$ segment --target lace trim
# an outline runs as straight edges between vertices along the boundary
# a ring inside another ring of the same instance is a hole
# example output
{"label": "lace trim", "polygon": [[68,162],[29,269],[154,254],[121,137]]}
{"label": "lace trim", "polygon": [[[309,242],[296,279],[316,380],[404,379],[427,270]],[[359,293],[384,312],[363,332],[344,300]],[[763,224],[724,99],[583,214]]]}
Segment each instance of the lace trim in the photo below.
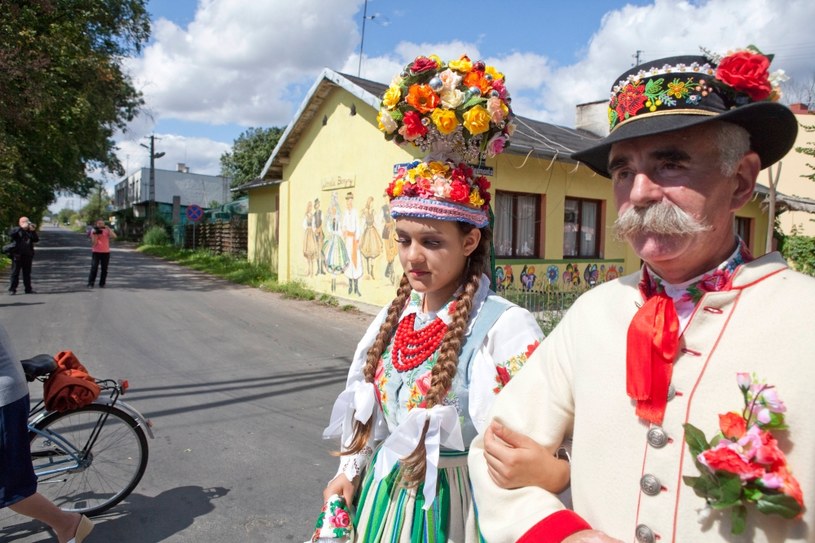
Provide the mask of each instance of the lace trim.
{"label": "lace trim", "polygon": [[360,475],[367,465],[368,465],[373,454],[373,450],[371,446],[366,446],[359,452],[353,455],[349,455],[341,457],[340,465],[338,470],[337,475],[344,474],[350,482],[356,477]]}

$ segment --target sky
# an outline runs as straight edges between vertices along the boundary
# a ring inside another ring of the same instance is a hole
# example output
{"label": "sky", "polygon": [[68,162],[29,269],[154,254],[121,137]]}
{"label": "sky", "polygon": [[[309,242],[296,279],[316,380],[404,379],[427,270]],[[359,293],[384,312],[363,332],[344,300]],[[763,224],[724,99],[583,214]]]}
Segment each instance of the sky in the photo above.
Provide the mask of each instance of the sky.
{"label": "sky", "polygon": [[[128,174],[149,165],[148,137],[155,134],[155,151],[167,153],[154,164],[156,168],[175,169],[178,162],[186,164],[191,172],[218,175],[220,155],[231,150],[232,142],[249,127],[287,126],[324,67],[387,84],[415,56],[435,54],[447,61],[466,54],[473,60],[483,60],[505,74],[515,113],[535,119],[573,128],[576,104],[608,99],[611,81],[635,64],[674,55],[700,54],[700,46],[720,54],[752,44],[775,57],[770,70],[784,69],[789,79],[782,88],[792,98],[815,85],[815,36],[810,28],[815,17],[815,3],[811,0],[502,0],[436,1],[414,4],[390,0],[151,0],[147,5],[152,21],[152,36],[140,57],[127,59],[123,63],[146,102],[143,112],[116,140],[120,159]],[[65,207],[79,208],[84,202],[77,197],[62,197],[50,207],[55,211]],[[119,179],[108,176],[104,181],[109,192]]]}

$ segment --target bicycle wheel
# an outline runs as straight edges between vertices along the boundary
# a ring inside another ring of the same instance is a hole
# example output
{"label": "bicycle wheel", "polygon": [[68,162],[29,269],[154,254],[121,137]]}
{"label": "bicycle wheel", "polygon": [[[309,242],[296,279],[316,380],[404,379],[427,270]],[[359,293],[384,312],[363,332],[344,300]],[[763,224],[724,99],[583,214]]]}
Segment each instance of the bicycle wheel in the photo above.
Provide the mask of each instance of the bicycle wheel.
{"label": "bicycle wheel", "polygon": [[[114,406],[91,404],[74,411],[49,414],[35,426],[47,435],[32,432],[31,448],[35,471],[38,475],[38,491],[65,511],[77,512],[90,516],[100,514],[117,504],[130,494],[143,476],[148,460],[148,447],[145,433],[132,416]],[[101,424],[101,428],[92,444],[94,429]]]}

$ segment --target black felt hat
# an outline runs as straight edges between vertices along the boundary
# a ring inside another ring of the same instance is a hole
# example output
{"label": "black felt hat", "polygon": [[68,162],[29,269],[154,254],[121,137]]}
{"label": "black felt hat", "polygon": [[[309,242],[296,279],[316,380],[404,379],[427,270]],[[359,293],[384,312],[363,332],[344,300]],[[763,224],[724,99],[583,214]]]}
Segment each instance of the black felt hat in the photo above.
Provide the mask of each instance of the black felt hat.
{"label": "black felt hat", "polygon": [[797,134],[798,124],[794,114],[785,106],[775,101],[780,95],[767,70],[772,57],[752,49],[729,54],[717,62],[703,56],[682,56],[659,59],[636,67],[622,74],[612,88],[608,111],[610,128],[609,135],[592,147],[572,154],[572,158],[585,164],[600,175],[610,177],[607,170],[609,153],[613,143],[635,138],[663,133],[715,121],[725,121],[744,127],[750,135],[750,146],[761,158],[761,167],[765,168],[785,156],[793,145]]}

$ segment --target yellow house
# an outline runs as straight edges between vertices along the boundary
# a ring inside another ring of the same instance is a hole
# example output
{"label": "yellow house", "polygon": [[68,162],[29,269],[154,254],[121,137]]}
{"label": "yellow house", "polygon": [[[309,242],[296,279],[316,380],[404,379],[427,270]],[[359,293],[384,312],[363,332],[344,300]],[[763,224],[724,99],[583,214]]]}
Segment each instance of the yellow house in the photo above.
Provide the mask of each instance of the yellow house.
{"label": "yellow house", "polygon": [[[782,212],[778,215],[779,225],[782,231],[789,236],[794,230],[800,235],[815,236],[815,188],[815,182],[802,176],[815,174],[815,158],[796,151],[795,148],[804,147],[815,148],[815,131],[806,131],[804,127],[815,128],[815,112],[809,110],[802,104],[793,104],[791,107],[799,123],[799,130],[794,147],[780,162],[781,169],[778,182],[777,191],[790,196],[782,197],[779,207]],[[763,172],[763,182],[767,182],[767,174]],[[776,171],[777,165],[773,170],[773,176]]]}
{"label": "yellow house", "polygon": [[[386,142],[375,121],[385,85],[325,69],[316,81],[267,162],[259,178],[241,188],[249,193],[249,224],[248,259],[267,264],[276,270],[280,281],[301,281],[315,291],[382,306],[394,298],[394,288],[402,274],[384,190],[393,175],[395,166],[420,158],[418,152]],[[516,116],[517,127],[508,150],[482,165],[482,172],[490,178],[494,215],[495,274],[498,290],[538,291],[575,289],[602,282],[637,269],[641,263],[626,243],[615,240],[611,228],[616,217],[610,182],[571,160],[569,154],[592,144],[599,135]],[[767,232],[767,216],[759,196],[738,213],[737,230],[756,254],[763,254]]]}

